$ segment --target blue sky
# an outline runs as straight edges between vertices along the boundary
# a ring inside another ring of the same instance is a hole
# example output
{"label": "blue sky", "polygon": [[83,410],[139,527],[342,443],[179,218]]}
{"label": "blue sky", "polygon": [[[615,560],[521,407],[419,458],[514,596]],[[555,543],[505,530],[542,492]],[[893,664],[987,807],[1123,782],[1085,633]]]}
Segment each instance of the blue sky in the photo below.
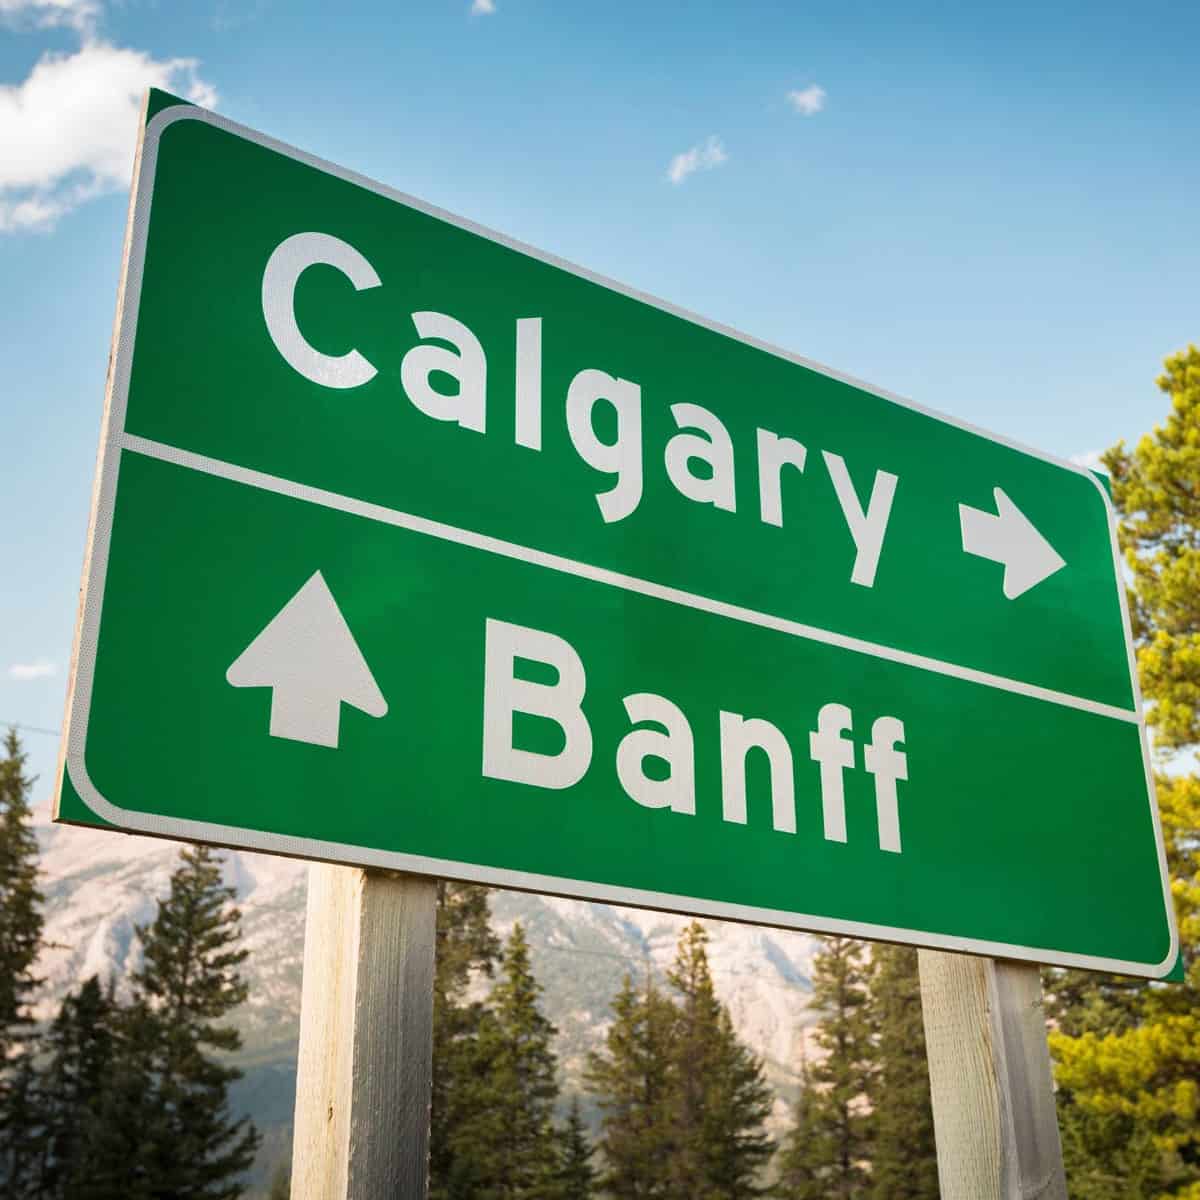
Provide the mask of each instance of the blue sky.
{"label": "blue sky", "polygon": [[[1200,337],[1200,174],[1199,10],[1194,4],[1015,3],[975,6],[926,3],[572,3],[561,0],[414,0],[375,4],[209,0],[185,4],[93,0],[0,0],[0,445],[5,450],[0,478],[0,718],[56,730],[60,726],[119,268],[138,96],[148,82],[194,97],[245,123],[538,246],[927,405],[1066,457],[1139,436],[1165,413],[1154,379],[1162,356]],[[54,776],[55,739],[28,734],[41,797]]]}

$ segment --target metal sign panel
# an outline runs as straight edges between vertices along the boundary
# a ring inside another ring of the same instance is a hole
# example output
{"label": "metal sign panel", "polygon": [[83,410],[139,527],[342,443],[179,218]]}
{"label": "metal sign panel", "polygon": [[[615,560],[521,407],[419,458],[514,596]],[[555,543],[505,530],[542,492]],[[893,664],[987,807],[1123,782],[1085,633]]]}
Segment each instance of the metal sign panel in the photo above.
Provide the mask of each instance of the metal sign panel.
{"label": "metal sign panel", "polygon": [[1151,976],[1173,966],[1176,942],[1108,498],[1093,474],[919,408],[530,249],[164,95],[152,92],[139,157],[60,783],[57,819],[701,914]]}

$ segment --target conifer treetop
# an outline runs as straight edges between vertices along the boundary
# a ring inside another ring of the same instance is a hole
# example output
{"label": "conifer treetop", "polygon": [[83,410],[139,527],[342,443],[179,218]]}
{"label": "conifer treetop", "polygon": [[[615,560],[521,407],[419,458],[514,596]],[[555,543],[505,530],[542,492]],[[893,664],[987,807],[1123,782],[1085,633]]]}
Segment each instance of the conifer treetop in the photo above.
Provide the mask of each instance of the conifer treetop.
{"label": "conifer treetop", "polygon": [[33,829],[29,798],[33,781],[25,772],[27,758],[16,730],[10,727],[3,740],[4,755],[0,760],[0,1062],[4,1062],[12,1051],[29,1033],[33,1023],[29,1008],[40,981],[32,973],[41,945],[43,922],[41,911],[43,897],[38,887],[38,843]]}

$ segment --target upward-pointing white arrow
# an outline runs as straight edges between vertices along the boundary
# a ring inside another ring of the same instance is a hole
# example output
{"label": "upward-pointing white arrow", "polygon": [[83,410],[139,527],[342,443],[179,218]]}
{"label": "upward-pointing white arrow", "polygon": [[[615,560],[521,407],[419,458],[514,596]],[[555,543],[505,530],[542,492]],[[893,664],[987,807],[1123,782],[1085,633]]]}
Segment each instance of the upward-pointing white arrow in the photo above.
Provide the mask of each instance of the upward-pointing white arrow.
{"label": "upward-pointing white arrow", "polygon": [[997,510],[995,514],[959,504],[963,549],[967,553],[1004,564],[1003,593],[1010,600],[1015,599],[1065,566],[1065,561],[1000,487],[994,487],[993,492]]}
{"label": "upward-pointing white arrow", "polygon": [[383,717],[389,709],[320,571],[316,571],[228,668],[225,679],[234,687],[271,687],[272,693],[269,735],[334,748],[338,747],[341,703],[345,702],[374,717]]}

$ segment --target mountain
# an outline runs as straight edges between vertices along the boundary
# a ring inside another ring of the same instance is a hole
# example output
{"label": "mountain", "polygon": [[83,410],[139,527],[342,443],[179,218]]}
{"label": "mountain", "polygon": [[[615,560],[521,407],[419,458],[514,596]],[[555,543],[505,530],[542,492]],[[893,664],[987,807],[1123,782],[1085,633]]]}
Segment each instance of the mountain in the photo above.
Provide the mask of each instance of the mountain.
{"label": "mountain", "polygon": [[[121,980],[140,963],[134,926],[151,920],[176,864],[178,845],[168,841],[51,824],[42,809],[37,810],[47,947],[38,966],[43,985],[39,1015],[51,1018],[63,994],[91,974]],[[237,1060],[246,1073],[232,1096],[237,1107],[251,1115],[265,1136],[255,1176],[259,1183],[287,1156],[294,1096],[307,866],[296,860],[237,851],[225,851],[225,880],[236,890],[249,957],[245,965],[250,997],[236,1017],[245,1042]],[[609,1005],[626,971],[637,976],[650,969],[660,979],[673,957],[677,937],[687,917],[533,894],[497,891],[492,896],[493,925],[502,937],[519,919],[529,936],[535,970],[545,989],[544,1010],[559,1029],[557,1045],[566,1096],[577,1090],[587,1050],[599,1046],[609,1021]],[[772,1123],[781,1126],[792,1097],[808,1012],[813,941],[808,935],[708,920],[710,959],[717,991],[730,1010],[739,1033],[765,1061],[767,1076],[779,1097]],[[580,1093],[587,1113],[593,1112],[587,1095]]]}

